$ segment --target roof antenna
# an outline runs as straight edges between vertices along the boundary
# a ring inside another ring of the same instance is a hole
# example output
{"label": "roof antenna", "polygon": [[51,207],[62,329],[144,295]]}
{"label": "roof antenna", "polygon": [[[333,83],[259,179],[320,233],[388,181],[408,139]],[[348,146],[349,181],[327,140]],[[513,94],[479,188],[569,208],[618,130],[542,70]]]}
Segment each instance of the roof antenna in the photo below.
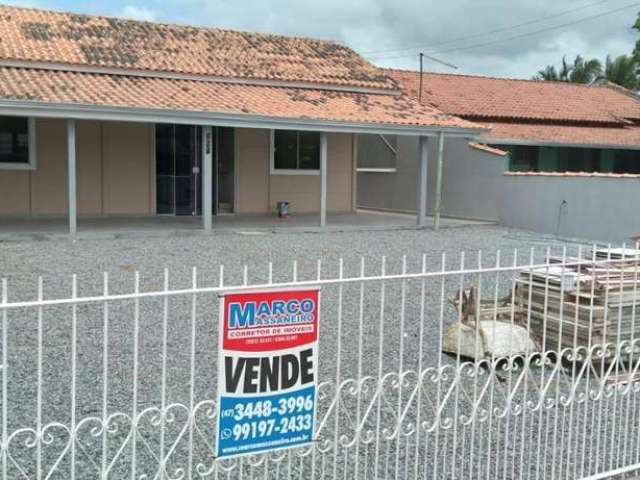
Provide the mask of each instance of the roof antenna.
{"label": "roof antenna", "polygon": [[420,52],[419,55],[420,70],[419,83],[419,102],[420,104],[422,99],[423,81],[423,63],[424,53]]}
{"label": "roof antenna", "polygon": [[420,78],[419,97],[419,101],[421,104],[423,85],[423,61],[425,57],[435,62],[456,70],[459,68],[455,65],[444,61],[432,56],[424,54],[425,53],[419,52],[420,68]]}

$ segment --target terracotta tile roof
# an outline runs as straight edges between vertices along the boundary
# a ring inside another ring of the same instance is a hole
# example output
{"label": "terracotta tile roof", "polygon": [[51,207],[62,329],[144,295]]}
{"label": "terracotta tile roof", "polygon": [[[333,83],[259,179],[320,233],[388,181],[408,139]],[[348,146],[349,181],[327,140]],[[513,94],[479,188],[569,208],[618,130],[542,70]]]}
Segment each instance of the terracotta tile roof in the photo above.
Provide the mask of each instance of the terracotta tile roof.
{"label": "terracotta tile roof", "polygon": [[332,122],[415,127],[419,129],[430,127],[479,131],[478,125],[444,113],[429,105],[421,105],[410,96],[401,94],[395,81],[347,47],[330,41],[216,29],[172,25],[5,6],[0,6],[0,101],[10,108],[35,107],[42,108],[60,105],[155,110],[182,112],[242,115],[271,119]]}
{"label": "terracotta tile roof", "polygon": [[0,6],[0,60],[47,62],[75,65],[195,74],[229,78],[311,83],[353,87],[397,90],[397,85],[380,70],[365,60],[348,47],[329,41],[218,29],[173,25],[5,6]]}
{"label": "terracotta tile roof", "polygon": [[481,137],[483,142],[494,144],[498,144],[504,141],[514,140],[534,145],[541,143],[555,143],[563,145],[581,145],[640,148],[640,126],[600,127],[590,126],[514,123],[490,123],[491,130]]}
{"label": "terracotta tile roof", "polygon": [[475,142],[469,142],[469,147],[499,156],[505,156],[509,154],[509,152],[481,143]]}
{"label": "terracotta tile roof", "polygon": [[[497,78],[447,74],[425,73],[423,77],[423,99],[446,113],[471,118],[534,120],[564,122],[615,123],[623,123],[627,120],[640,120],[640,100],[632,93],[621,88],[608,85],[591,86],[561,82],[553,82]],[[404,90],[417,98],[419,86],[419,73],[413,71],[389,70],[385,72],[398,81]]]}
{"label": "terracotta tile roof", "polygon": [[280,87],[132,76],[96,74],[6,67],[0,67],[0,100],[32,102],[36,105],[43,102],[76,105],[101,106],[229,114],[242,114],[290,119],[311,119],[344,122],[461,128],[478,130],[479,125],[443,113],[429,105],[422,105],[405,95],[372,94]]}

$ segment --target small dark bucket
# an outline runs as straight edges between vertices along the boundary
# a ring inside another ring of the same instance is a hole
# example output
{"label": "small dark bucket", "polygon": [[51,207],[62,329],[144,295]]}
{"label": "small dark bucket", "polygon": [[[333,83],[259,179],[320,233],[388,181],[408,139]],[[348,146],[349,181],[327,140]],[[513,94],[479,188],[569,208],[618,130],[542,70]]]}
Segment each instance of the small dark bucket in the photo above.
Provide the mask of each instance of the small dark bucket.
{"label": "small dark bucket", "polygon": [[277,205],[277,209],[278,217],[281,218],[288,218],[289,214],[289,202],[278,202]]}

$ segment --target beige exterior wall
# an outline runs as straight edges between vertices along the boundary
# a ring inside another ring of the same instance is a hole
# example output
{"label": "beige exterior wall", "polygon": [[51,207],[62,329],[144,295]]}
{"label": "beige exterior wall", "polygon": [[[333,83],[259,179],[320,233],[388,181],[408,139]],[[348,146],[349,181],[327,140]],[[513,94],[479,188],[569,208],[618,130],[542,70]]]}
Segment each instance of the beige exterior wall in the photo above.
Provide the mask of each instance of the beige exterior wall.
{"label": "beige exterior wall", "polygon": [[336,134],[328,134],[327,199],[327,210],[335,212],[346,212],[352,210],[352,178],[355,173],[353,157],[355,136],[352,134]]}
{"label": "beige exterior wall", "polygon": [[0,171],[0,215],[20,215],[30,212],[30,172],[24,171],[14,171],[9,170],[5,171]]}
{"label": "beige exterior wall", "polygon": [[[289,201],[291,213],[310,213],[319,211],[319,175],[271,175],[270,141],[271,137],[269,130],[248,129],[236,129],[236,213],[265,213],[274,212],[278,201]],[[328,135],[327,192],[327,210],[334,212],[346,212],[352,209],[353,152],[354,135],[332,133]]]}
{"label": "beige exterior wall", "polygon": [[102,206],[103,185],[102,178],[102,126],[101,122],[85,121],[77,123],[76,129],[77,155],[77,206],[79,215],[98,215],[103,213]]}
{"label": "beige exterior wall", "polygon": [[155,164],[152,160],[152,154],[150,147],[151,126],[147,124],[135,123],[126,124],[120,123],[106,122],[102,124],[103,180],[103,213],[108,214],[150,214],[155,213],[155,207],[152,211],[150,194],[151,190],[150,173]]}
{"label": "beige exterior wall", "polygon": [[237,128],[235,132],[235,173],[236,177],[235,194],[235,213],[263,213],[269,210],[269,153],[270,131],[261,129],[249,129]]}
{"label": "beige exterior wall", "polygon": [[31,213],[39,215],[61,214],[66,212],[68,195],[67,187],[66,136],[66,122],[61,120],[37,120],[36,125],[36,150],[37,154],[36,169],[30,172]]}
{"label": "beige exterior wall", "polygon": [[[87,121],[77,121],[77,176],[78,214],[83,215],[150,215],[155,213],[155,172],[154,127],[148,124]],[[266,213],[275,211],[277,201],[290,201],[292,213],[307,213],[319,211],[319,175],[271,175],[270,131],[262,129],[236,129],[235,140],[236,203],[235,208],[236,213]],[[37,119],[36,124],[37,158],[35,171],[0,170],[0,215],[67,215],[67,187],[66,128],[65,120]],[[354,136],[350,134],[328,134],[327,210],[333,212],[346,212],[352,209],[353,153]]]}
{"label": "beige exterior wall", "polygon": [[[154,189],[152,183],[155,171],[155,164],[153,148],[153,126],[146,124],[107,122],[78,121],[76,134],[77,160],[77,177],[78,213],[82,215],[123,214],[147,215],[155,213]],[[67,181],[66,124],[65,120],[49,119],[37,119],[36,124],[36,169],[29,171],[0,170],[0,215],[66,215],[68,202]]]}

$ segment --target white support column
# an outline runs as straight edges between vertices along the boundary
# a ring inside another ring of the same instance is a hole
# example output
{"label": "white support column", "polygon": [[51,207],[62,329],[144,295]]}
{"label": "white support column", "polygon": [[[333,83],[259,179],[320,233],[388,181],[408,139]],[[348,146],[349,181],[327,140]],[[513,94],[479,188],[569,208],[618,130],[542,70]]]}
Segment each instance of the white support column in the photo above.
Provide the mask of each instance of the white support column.
{"label": "white support column", "polygon": [[354,133],[351,134],[352,138],[352,188],[351,211],[356,213],[357,209],[357,190],[358,186],[357,182],[358,174],[357,176],[358,148],[358,134]]}
{"label": "white support column", "polygon": [[76,183],[76,121],[73,119],[67,119],[67,143],[68,177],[68,204],[69,232],[73,236],[77,233],[77,206]]}
{"label": "white support column", "polygon": [[213,213],[212,209],[213,195],[213,129],[209,126],[202,126],[202,209],[203,229],[208,232],[212,230],[212,217]]}
{"label": "white support column", "polygon": [[327,136],[326,132],[321,132],[320,137],[320,227],[326,227],[326,201],[327,179]]}
{"label": "white support column", "polygon": [[427,208],[427,177],[428,155],[428,138],[422,135],[419,139],[419,155],[420,159],[417,195],[417,224],[420,226],[426,226]]}
{"label": "white support column", "polygon": [[445,137],[443,132],[440,132],[438,136],[437,170],[436,183],[436,191],[434,211],[434,229],[438,231],[440,224],[442,198],[443,165],[444,141]]}

